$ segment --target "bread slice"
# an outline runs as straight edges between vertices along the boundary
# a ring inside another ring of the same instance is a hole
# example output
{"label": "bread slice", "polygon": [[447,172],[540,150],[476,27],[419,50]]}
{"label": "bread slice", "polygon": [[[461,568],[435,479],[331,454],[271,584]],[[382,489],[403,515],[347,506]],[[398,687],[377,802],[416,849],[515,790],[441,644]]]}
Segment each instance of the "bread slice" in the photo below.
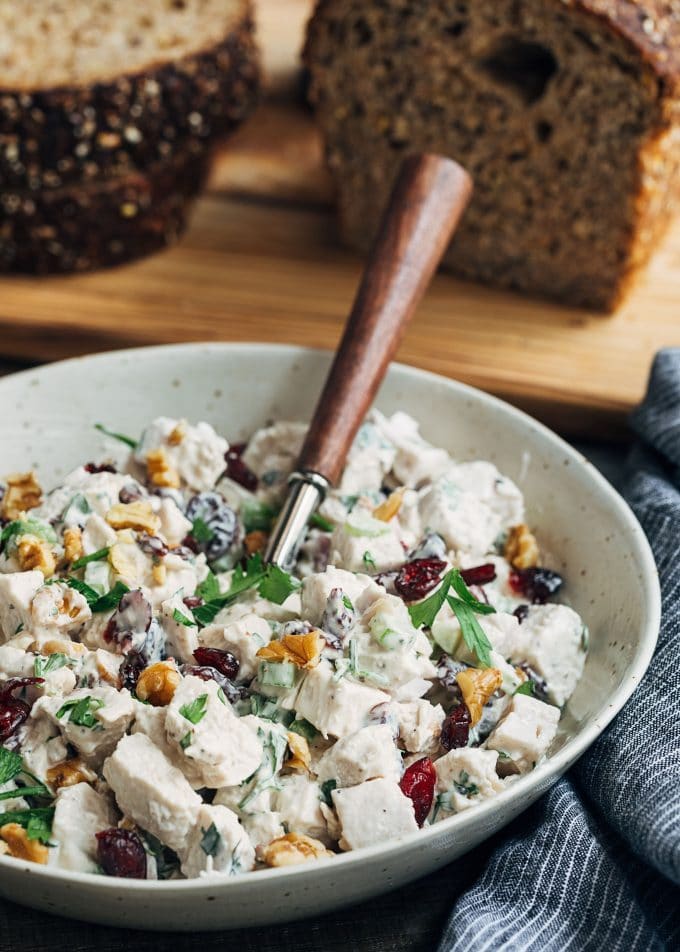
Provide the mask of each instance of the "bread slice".
{"label": "bread slice", "polygon": [[233,129],[253,108],[258,90],[259,70],[253,32],[250,0],[62,0],[44,0],[31,4],[0,0],[0,188],[44,189],[147,169],[152,163],[167,162],[193,142],[204,142]]}
{"label": "bread slice", "polygon": [[85,271],[115,265],[146,255],[174,242],[184,230],[192,200],[202,186],[207,172],[209,152],[202,144],[192,143],[166,162],[152,164],[146,172],[135,171],[83,185],[73,185],[38,192],[10,190],[0,194],[0,271],[45,274]]}
{"label": "bread slice", "polygon": [[666,227],[680,197],[680,6],[661,0],[320,0],[309,28],[305,58],[311,74],[310,96],[325,138],[329,166],[338,184],[342,232],[349,243],[361,249],[368,247],[403,156],[419,149],[452,155],[469,169],[475,180],[475,196],[445,262],[461,275],[598,309],[612,309]]}

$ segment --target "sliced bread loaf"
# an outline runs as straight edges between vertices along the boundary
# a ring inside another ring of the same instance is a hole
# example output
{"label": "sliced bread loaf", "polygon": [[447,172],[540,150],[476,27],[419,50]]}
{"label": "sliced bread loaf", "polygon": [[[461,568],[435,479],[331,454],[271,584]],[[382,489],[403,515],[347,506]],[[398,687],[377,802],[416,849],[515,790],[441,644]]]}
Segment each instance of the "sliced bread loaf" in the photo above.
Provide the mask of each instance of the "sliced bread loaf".
{"label": "sliced bread loaf", "polygon": [[676,0],[320,0],[310,25],[305,57],[311,76],[310,96],[326,140],[328,163],[338,185],[342,231],[347,241],[360,249],[369,245],[401,160],[411,151],[432,150],[453,156],[467,167],[475,179],[475,196],[446,260],[449,266],[464,276],[601,309],[612,309],[660,237],[680,198],[680,6]]}
{"label": "sliced bread loaf", "polygon": [[31,4],[0,0],[0,188],[59,189],[65,185],[147,169],[151,163],[166,162],[193,142],[204,142],[233,129],[253,108],[258,86],[258,65],[249,0],[91,0],[40,0]]}
{"label": "sliced bread loaf", "polygon": [[151,164],[146,172],[134,171],[83,185],[70,185],[55,189],[36,191],[9,190],[0,194],[0,271],[42,274],[74,272],[115,265],[146,255],[174,242],[184,229],[192,200],[202,186],[208,166],[208,151],[200,144],[192,144],[175,153],[171,160]]}

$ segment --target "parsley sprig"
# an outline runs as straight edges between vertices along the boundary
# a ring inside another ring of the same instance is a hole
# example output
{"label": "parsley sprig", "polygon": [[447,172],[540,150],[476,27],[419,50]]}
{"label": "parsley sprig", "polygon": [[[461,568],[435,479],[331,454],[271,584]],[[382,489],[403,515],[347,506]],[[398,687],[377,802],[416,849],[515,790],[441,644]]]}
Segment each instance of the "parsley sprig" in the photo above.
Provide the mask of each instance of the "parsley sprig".
{"label": "parsley sprig", "polygon": [[464,641],[471,652],[476,655],[481,665],[487,667],[491,665],[490,653],[493,647],[475,615],[495,614],[493,606],[478,601],[469,590],[458,569],[452,568],[444,577],[440,586],[433,594],[426,599],[409,606],[409,613],[414,627],[430,627],[446,601],[455,614],[460,626]]}
{"label": "parsley sprig", "polygon": [[112,589],[103,595],[83,581],[71,576],[54,578],[48,584],[63,583],[77,591],[85,598],[93,614],[106,612],[115,609],[124,595],[129,592],[129,587],[120,581],[116,582]]}
{"label": "parsley sprig", "polygon": [[237,566],[232,577],[229,590],[225,593],[221,593],[217,579],[211,571],[204,581],[198,586],[196,594],[204,599],[204,604],[193,609],[194,618],[202,626],[209,625],[220,611],[234,601],[246,591],[256,587],[260,596],[281,605],[290,594],[300,588],[300,582],[277,566],[264,564],[258,552],[248,558],[245,568]]}

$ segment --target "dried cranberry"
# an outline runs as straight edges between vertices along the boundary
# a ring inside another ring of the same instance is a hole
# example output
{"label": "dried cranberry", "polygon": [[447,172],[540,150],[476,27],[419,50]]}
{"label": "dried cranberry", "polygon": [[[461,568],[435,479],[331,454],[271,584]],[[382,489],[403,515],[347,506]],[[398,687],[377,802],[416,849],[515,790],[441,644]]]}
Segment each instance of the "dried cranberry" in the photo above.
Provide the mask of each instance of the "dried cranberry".
{"label": "dried cranberry", "polygon": [[115,467],[111,464],[103,463],[105,464],[95,464],[93,461],[84,465],[84,469],[90,474],[109,473],[115,474],[117,471]]}
{"label": "dried cranberry", "polygon": [[246,448],[246,443],[240,443],[236,444],[232,444],[225,455],[225,459],[227,464],[226,475],[235,482],[252,492],[256,491],[258,484],[258,480],[256,476],[242,460],[242,455]]}
{"label": "dried cranberry", "polygon": [[144,490],[133,482],[122,487],[119,492],[119,501],[124,504],[128,504],[139,500],[144,497]]}
{"label": "dried cranberry", "polygon": [[441,574],[446,567],[446,563],[439,559],[417,559],[403,565],[395,580],[395,588],[405,601],[414,601],[422,598],[436,586],[440,580]]}
{"label": "dried cranberry", "polygon": [[216,648],[206,647],[199,647],[194,652],[194,657],[198,665],[213,667],[230,680],[235,680],[239,672],[239,663],[236,657],[229,651]]}
{"label": "dried cranberry", "polygon": [[193,523],[201,519],[206,537],[201,536],[196,527],[193,532],[184,542],[196,551],[205,553],[208,561],[212,562],[223,556],[239,541],[240,533],[238,518],[234,510],[228,506],[224,498],[217,492],[198,493],[189,500],[186,510],[186,516]]}
{"label": "dried cranberry", "polygon": [[483,585],[492,582],[496,577],[496,569],[494,563],[487,563],[482,565],[462,570],[460,573],[466,585]]}
{"label": "dried cranberry", "polygon": [[190,609],[193,609],[198,607],[204,603],[203,598],[197,595],[187,596],[183,598],[183,602],[186,607]]}
{"label": "dried cranberry", "polygon": [[145,849],[139,836],[135,831],[119,828],[111,828],[95,834],[97,841],[97,858],[100,866],[106,875],[134,879],[145,879],[147,872],[147,862]]}
{"label": "dried cranberry", "polygon": [[132,649],[125,656],[119,670],[122,687],[131,691],[135,690],[140,675],[147,665],[147,661],[140,651]]}
{"label": "dried cranberry", "polygon": [[540,567],[534,567],[523,569],[512,569],[509,578],[510,587],[517,593],[527,598],[533,603],[543,603],[558,593],[563,584],[563,579],[560,574],[549,569]]}
{"label": "dried cranberry", "polygon": [[126,653],[133,649],[140,651],[149,660],[150,654],[143,649],[152,626],[152,610],[151,605],[144,595],[140,588],[126,593],[122,597],[116,610],[111,617],[103,633],[104,640],[117,645],[121,653]]}
{"label": "dried cranberry", "polygon": [[441,746],[448,751],[467,746],[471,724],[471,717],[469,709],[465,703],[461,702],[458,706],[453,708],[447,717],[443,721],[440,740]]}
{"label": "dried cranberry", "polygon": [[149,555],[157,559],[161,558],[168,554],[169,550],[168,546],[158,537],[145,532],[143,532],[137,536],[137,542],[142,551]]}
{"label": "dried cranberry", "polygon": [[430,758],[424,757],[407,768],[400,782],[400,787],[403,793],[412,800],[416,821],[419,827],[423,825],[431,809],[436,781],[436,770]]}
{"label": "dried cranberry", "polygon": [[529,611],[529,606],[526,604],[521,604],[513,611],[513,615],[517,618],[519,623],[522,624],[524,620],[528,617]]}
{"label": "dried cranberry", "polygon": [[31,677],[27,678],[12,678],[0,684],[0,743],[7,741],[27,719],[30,714],[30,705],[25,701],[12,696],[13,691],[26,686],[43,683],[44,679]]}

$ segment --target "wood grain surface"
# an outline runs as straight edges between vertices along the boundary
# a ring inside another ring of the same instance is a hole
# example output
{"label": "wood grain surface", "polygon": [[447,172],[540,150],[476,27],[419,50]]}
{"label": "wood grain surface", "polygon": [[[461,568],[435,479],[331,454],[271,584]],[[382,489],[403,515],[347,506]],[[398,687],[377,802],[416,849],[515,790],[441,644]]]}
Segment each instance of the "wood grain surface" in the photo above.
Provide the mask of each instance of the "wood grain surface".
{"label": "wood grain surface", "polygon": [[[12,278],[0,279],[0,356],[42,361],[114,347],[187,340],[268,340],[335,348],[355,294],[362,263],[357,256],[339,247],[331,206],[332,189],[322,166],[321,146],[308,114],[294,102],[298,66],[296,59],[309,0],[259,0],[271,97],[233,145],[228,161],[218,160],[212,179],[213,191],[197,205],[190,230],[178,247],[142,262],[99,274],[44,280]],[[680,226],[678,222],[625,305],[610,318],[484,288],[441,274],[436,277],[397,355],[402,360],[473,384],[512,400],[568,434],[616,437],[623,433],[625,416],[642,395],[652,355],[661,346],[680,345]]]}
{"label": "wood grain surface", "polygon": [[435,154],[423,154],[405,159],[368,261],[347,325],[311,422],[299,459],[299,468],[321,474],[333,485],[338,484],[347,456],[361,422],[368,411],[409,323],[447,248],[472,195],[472,182],[467,172],[453,160]]}

